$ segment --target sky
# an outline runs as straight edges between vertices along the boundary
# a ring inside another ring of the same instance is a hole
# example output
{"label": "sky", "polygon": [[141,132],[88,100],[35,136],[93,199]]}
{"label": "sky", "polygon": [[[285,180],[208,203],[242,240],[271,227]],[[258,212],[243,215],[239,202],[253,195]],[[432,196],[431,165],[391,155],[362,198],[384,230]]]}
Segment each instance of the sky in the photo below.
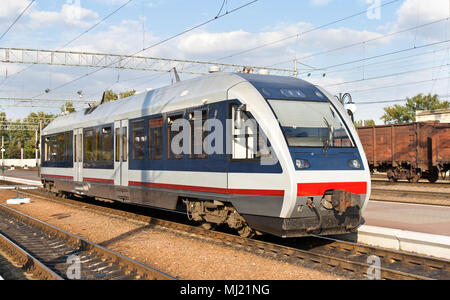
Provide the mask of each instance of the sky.
{"label": "sky", "polygon": [[[81,36],[63,49],[66,50],[122,54],[132,54],[221,15],[225,15],[194,30],[151,48],[139,55],[167,58],[197,60],[292,69],[294,59],[298,60],[300,78],[321,86],[334,95],[350,93],[358,108],[356,120],[372,119],[382,125],[383,106],[402,104],[401,100],[422,93],[437,94],[448,100],[450,91],[450,0],[259,0],[254,2],[245,0],[133,0],[93,29],[83,33],[130,0],[70,0],[58,1],[36,0],[32,5],[0,40],[0,47],[59,50],[76,37]],[[65,67],[0,63],[0,98],[15,97],[34,97],[49,89],[44,98],[77,99],[76,91],[83,91],[85,99],[100,99],[104,90],[110,88],[117,92],[135,89],[139,91],[171,84],[171,74],[126,70],[103,70],[79,80],[66,84],[96,69],[84,67]],[[0,37],[32,0],[0,0]],[[0,112],[4,111],[10,119],[24,118],[31,111],[59,112],[59,108],[40,108],[18,107],[21,103],[0,100]],[[181,80],[195,76],[182,74]],[[250,4],[239,10],[233,10],[246,4]]]}

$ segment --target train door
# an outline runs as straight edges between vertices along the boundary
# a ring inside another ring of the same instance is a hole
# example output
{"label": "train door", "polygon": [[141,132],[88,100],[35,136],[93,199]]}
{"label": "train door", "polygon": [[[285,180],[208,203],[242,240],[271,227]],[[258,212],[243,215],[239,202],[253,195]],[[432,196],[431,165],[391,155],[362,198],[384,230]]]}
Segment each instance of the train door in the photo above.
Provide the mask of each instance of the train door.
{"label": "train door", "polygon": [[115,143],[114,141],[115,149],[115,157],[114,170],[115,168],[114,177],[114,181],[116,186],[128,186],[128,120],[123,120],[121,121],[116,121],[114,126],[115,130]]}
{"label": "train door", "polygon": [[73,154],[74,160],[74,181],[77,182],[82,182],[83,180],[83,129],[75,129],[74,131],[73,138],[74,152],[73,150],[74,156]]}

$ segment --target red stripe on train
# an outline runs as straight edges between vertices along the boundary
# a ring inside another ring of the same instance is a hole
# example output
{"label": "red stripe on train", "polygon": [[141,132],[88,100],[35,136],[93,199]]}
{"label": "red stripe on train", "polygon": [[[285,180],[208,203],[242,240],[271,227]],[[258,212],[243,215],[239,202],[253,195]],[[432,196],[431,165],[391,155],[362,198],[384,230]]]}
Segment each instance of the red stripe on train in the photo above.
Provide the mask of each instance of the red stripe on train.
{"label": "red stripe on train", "polygon": [[110,179],[106,179],[90,178],[83,178],[83,181],[95,182],[106,183],[114,184],[114,180]]}
{"label": "red stripe on train", "polygon": [[68,179],[73,180],[73,177],[71,176],[55,175],[41,174],[41,177],[56,178],[64,179]]}
{"label": "red stripe on train", "polygon": [[264,190],[242,189],[234,189],[216,188],[210,187],[192,186],[184,185],[164,184],[160,183],[138,182],[134,182],[130,181],[128,185],[135,186],[140,186],[158,188],[171,189],[192,191],[203,192],[215,193],[237,195],[249,195],[272,196],[284,196],[284,190]]}
{"label": "red stripe on train", "polygon": [[338,183],[299,183],[297,186],[297,196],[301,197],[308,196],[322,196],[328,190],[342,190],[346,191],[350,193],[358,194],[362,195],[367,194],[367,182],[340,182]]}

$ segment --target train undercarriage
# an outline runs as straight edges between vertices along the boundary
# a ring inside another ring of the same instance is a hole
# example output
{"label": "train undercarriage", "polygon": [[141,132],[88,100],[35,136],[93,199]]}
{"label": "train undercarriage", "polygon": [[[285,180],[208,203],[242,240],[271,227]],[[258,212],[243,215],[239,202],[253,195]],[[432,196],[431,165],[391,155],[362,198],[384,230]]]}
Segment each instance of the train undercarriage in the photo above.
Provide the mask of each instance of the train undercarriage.
{"label": "train undercarriage", "polygon": [[[188,220],[196,222],[200,224],[203,229],[212,230],[221,225],[225,225],[232,229],[235,229],[240,236],[247,238],[251,238],[262,233],[252,229],[245,220],[230,203],[225,203],[218,201],[207,201],[189,198],[180,198],[180,202],[184,205],[180,206],[179,210],[186,213]],[[50,181],[44,181],[43,184],[45,190],[58,196],[64,198],[74,195],[86,198],[90,198],[104,202],[122,202],[124,201],[103,198],[86,194],[81,194],[74,192],[75,189],[69,192],[64,190],[60,190],[57,183]]]}

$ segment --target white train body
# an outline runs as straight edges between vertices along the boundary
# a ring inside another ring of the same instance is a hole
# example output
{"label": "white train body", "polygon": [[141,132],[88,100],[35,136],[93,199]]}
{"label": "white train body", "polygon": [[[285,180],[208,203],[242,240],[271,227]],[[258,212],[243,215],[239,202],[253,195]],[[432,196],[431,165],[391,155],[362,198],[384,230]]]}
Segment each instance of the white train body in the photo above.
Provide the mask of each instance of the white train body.
{"label": "white train body", "polygon": [[[285,237],[302,236],[312,234],[338,234],[356,230],[370,195],[370,174],[365,155],[354,126],[341,104],[323,90],[296,78],[246,74],[215,73],[206,76],[177,83],[171,86],[151,91],[58,118],[43,131],[42,145],[43,149],[41,175],[43,183],[50,190],[62,193],[72,193],[132,203],[165,209],[187,211],[188,217],[209,224],[226,224],[243,232],[243,228]],[[172,126],[181,120],[192,126],[185,135],[175,131]],[[175,144],[189,151],[178,154],[171,147]],[[257,128],[245,125],[247,120],[254,120]],[[206,120],[212,120],[210,127],[204,126]],[[200,115],[203,122],[197,123]]]}

